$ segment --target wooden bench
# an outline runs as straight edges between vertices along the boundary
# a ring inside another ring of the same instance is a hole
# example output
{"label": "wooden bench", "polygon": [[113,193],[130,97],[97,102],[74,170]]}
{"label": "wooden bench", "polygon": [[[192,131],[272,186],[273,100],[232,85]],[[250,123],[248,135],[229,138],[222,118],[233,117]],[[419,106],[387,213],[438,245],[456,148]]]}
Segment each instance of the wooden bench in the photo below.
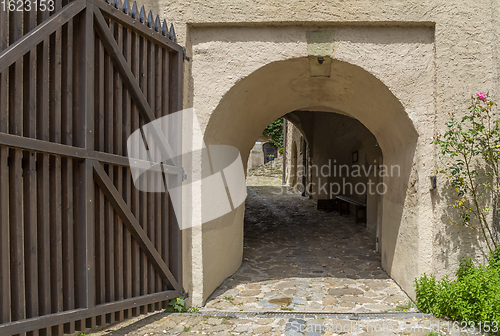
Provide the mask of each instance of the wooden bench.
{"label": "wooden bench", "polygon": [[317,208],[318,210],[331,211],[339,211],[339,200],[335,199],[318,199],[317,202]]}
{"label": "wooden bench", "polygon": [[[362,202],[361,202],[350,197],[344,196],[336,196],[336,200],[337,199],[341,201],[339,207],[340,215],[347,214],[349,214],[349,204],[353,204],[355,207],[355,211],[356,223],[360,223],[365,222],[366,224],[366,203]],[[358,215],[361,210],[362,216]]]}

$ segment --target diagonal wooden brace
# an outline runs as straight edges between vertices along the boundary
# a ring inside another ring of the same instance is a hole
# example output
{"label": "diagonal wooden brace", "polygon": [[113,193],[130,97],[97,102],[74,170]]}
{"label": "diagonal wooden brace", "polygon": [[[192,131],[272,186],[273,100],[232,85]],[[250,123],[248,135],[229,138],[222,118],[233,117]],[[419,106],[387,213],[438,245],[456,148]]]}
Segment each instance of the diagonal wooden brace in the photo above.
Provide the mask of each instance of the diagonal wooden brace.
{"label": "diagonal wooden brace", "polygon": [[[96,8],[94,14],[97,31],[106,50],[120,74],[122,79],[125,84],[139,111],[147,123],[149,123],[155,120],[153,112],[137,82],[137,80],[131,70],[129,65],[122,54],[119,47],[114,38],[100,10]],[[156,141],[156,144],[166,158],[173,158],[176,156],[173,151],[163,133],[159,128],[158,125],[152,124],[153,131],[152,134]]]}
{"label": "diagonal wooden brace", "polygon": [[0,73],[2,72],[19,59],[25,54],[31,50],[51,34],[79,13],[86,8],[86,0],[76,0],[67,5],[59,12],[53,15],[47,20],[39,25],[16,42],[2,52],[0,54]]}
{"label": "diagonal wooden brace", "polygon": [[104,169],[99,162],[94,161],[94,177],[96,182],[103,192],[128,229],[150,261],[155,269],[159,272],[163,280],[167,280],[173,285],[175,289],[181,291],[182,289],[180,285],[172,274],[156,249],[123,199]]}

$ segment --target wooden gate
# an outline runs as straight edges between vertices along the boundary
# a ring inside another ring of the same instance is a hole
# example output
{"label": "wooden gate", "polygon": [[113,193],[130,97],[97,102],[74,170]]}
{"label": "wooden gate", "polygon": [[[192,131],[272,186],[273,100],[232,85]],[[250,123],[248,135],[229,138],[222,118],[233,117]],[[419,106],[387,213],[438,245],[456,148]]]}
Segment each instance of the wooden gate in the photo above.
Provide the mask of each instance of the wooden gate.
{"label": "wooden gate", "polygon": [[[60,335],[114,322],[149,311],[166,307],[168,300],[181,295],[181,237],[168,193],[143,193],[134,187],[126,153],[126,141],[131,133],[146,123],[181,109],[183,48],[176,44],[173,26],[167,29],[167,23],[127,2],[109,4],[101,0],[11,0],[0,1],[0,335]],[[181,146],[179,140],[169,145]]]}

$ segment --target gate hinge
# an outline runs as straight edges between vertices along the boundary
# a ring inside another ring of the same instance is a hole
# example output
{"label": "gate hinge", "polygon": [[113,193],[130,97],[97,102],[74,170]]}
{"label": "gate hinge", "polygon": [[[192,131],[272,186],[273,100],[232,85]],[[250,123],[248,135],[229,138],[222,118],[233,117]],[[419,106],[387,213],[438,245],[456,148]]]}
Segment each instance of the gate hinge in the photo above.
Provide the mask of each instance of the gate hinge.
{"label": "gate hinge", "polygon": [[182,290],[180,293],[180,296],[182,296],[186,299],[189,298],[189,293],[187,292],[183,289]]}
{"label": "gate hinge", "polygon": [[188,61],[189,63],[190,59],[190,58],[186,56],[186,50],[184,46],[183,49],[183,59]]}
{"label": "gate hinge", "polygon": [[186,176],[185,171],[183,167],[181,167],[180,174],[181,172],[182,181],[185,181],[187,178],[187,174]]}

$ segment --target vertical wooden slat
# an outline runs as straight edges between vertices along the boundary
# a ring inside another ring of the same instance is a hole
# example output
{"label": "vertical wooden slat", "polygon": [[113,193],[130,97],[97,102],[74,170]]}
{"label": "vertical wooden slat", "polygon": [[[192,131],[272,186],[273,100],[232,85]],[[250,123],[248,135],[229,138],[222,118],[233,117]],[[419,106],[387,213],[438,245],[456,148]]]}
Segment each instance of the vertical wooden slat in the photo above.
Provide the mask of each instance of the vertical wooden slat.
{"label": "vertical wooden slat", "polygon": [[[139,85],[143,92],[145,97],[148,97],[147,92],[147,59],[148,61],[147,52],[147,39],[141,36],[140,39],[140,48],[139,55],[140,59],[139,80]],[[149,272],[149,263],[145,254],[141,253],[142,258],[141,263],[141,294],[143,295],[148,294]],[[148,227],[147,220],[148,222],[147,196],[147,192],[141,192],[140,195],[140,222],[145,232],[148,232]],[[141,313],[145,313],[144,307],[142,307]]]}
{"label": "vertical wooden slat", "polygon": [[[24,248],[24,234],[23,223],[24,219],[23,206],[23,167],[22,160],[23,154],[21,149],[10,149],[9,162],[9,177],[10,181],[9,194],[10,249],[10,262],[11,282],[10,286],[11,294],[11,320],[18,321],[26,318],[25,303],[25,271]],[[23,59],[18,59],[9,69],[9,133],[20,136],[24,135],[23,134]],[[23,12],[11,11],[9,14],[9,37],[11,45],[22,37],[23,17]]]}
{"label": "vertical wooden slat", "polygon": [[[114,223],[114,211],[110,202],[107,202],[105,225],[106,233],[106,298],[107,302],[111,302],[115,301],[115,273],[114,250],[115,246]],[[105,115],[106,141],[106,152],[113,153],[114,148],[113,144],[114,116],[114,96],[113,92],[114,88],[114,73],[113,64],[110,57],[106,54],[105,71],[105,90],[104,90],[106,101]],[[111,180],[114,180],[114,170],[112,165],[109,165],[108,170],[108,174]],[[107,319],[108,323],[115,323],[115,314],[108,314]],[[110,21],[110,27],[112,28],[115,24]]]}
{"label": "vertical wooden slat", "polygon": [[[75,308],[74,263],[74,229],[73,178],[73,159],[67,158],[62,161],[62,184],[63,188],[62,195],[63,251],[63,259],[64,263],[63,276],[63,285],[64,291],[63,302],[64,310],[70,310]],[[71,20],[63,27],[62,34],[62,86],[64,93],[62,97],[62,143],[69,145],[73,145],[73,118],[72,114],[73,100],[73,20]],[[64,332],[70,334],[75,332],[75,322],[66,323]]]}
{"label": "vertical wooden slat", "polygon": [[[148,102],[152,109],[153,113],[155,113],[155,71],[154,48],[154,44],[148,40],[147,45],[147,95],[146,95]],[[148,236],[154,244],[155,220],[155,213],[154,204],[155,194],[151,192],[147,192],[148,225]],[[148,293],[154,293],[155,289],[155,285],[156,273],[150,262],[148,265]],[[151,189],[147,190],[153,190],[156,181],[152,173],[148,181],[149,185]],[[152,311],[154,310],[154,305],[149,305],[147,310]],[[155,152],[152,157],[158,157]],[[151,11],[148,17],[149,19],[151,16]]]}
{"label": "vertical wooden slat", "polygon": [[[128,298],[132,297],[132,262],[131,264],[132,255],[131,240],[132,238],[129,230],[125,228],[123,240],[124,242],[124,297]],[[127,140],[131,133],[131,98],[127,90],[123,90],[123,124],[124,128],[122,134],[122,146],[126,146]],[[126,168],[124,176],[123,176],[125,192],[125,200],[130,208],[132,203],[131,200],[132,191],[131,178],[131,173],[129,168]],[[124,57],[131,66],[131,34],[130,30],[124,28]],[[132,316],[132,311],[129,309],[125,314],[128,319]]]}
{"label": "vertical wooden slat", "polygon": [[[0,314],[0,322],[2,323],[11,322],[11,317],[10,304],[11,300],[10,289],[10,250],[9,207],[9,185],[8,148],[4,147],[0,147],[0,229],[2,233],[0,236]],[[3,100],[0,99],[0,108],[4,108],[2,106]],[[3,98],[7,96],[2,95],[0,98]]]}
{"label": "vertical wooden slat", "polygon": [[[122,155],[122,116],[123,110],[122,81],[118,72],[114,71],[114,88],[113,93],[115,110],[114,115],[115,119],[113,133],[113,143],[114,147],[113,152],[118,155]],[[115,216],[114,224],[115,230],[115,249],[114,253],[115,259],[115,299],[119,300],[123,299],[123,223],[119,216]],[[123,194],[123,174],[122,167],[115,167],[115,185],[122,196]],[[121,51],[123,52],[123,34],[121,25],[114,23],[114,36]],[[121,321],[123,320],[123,311],[121,310],[115,314],[116,320]]]}
{"label": "vertical wooden slat", "polygon": [[[169,219],[170,210],[170,195],[168,191],[163,195],[162,210],[162,250],[163,254],[162,255],[167,267],[169,267],[170,259],[170,227],[174,223]],[[162,101],[162,115],[165,116],[170,113],[170,63],[170,54],[167,49],[162,49],[162,80],[161,87],[163,100]],[[170,136],[167,130],[163,130],[167,133],[167,138],[170,142]],[[167,284],[163,284],[163,290],[167,290]],[[167,179],[167,176],[163,177]]]}
{"label": "vertical wooden slat", "polygon": [[[106,252],[105,247],[105,226],[106,222],[105,217],[105,209],[106,205],[105,201],[105,197],[102,191],[99,189],[99,196],[97,200],[97,215],[98,221],[95,221],[98,225],[96,240],[97,248],[98,252],[96,256],[97,258],[96,271],[98,276],[97,281],[97,290],[98,298],[97,303],[101,304],[106,303],[106,285],[105,256]],[[99,317],[98,322],[101,326],[102,325],[106,324],[105,314]]]}
{"label": "vertical wooden slat", "polygon": [[[52,313],[56,313],[63,310],[63,274],[62,257],[63,253],[62,248],[62,216],[61,173],[61,156],[51,156],[50,182],[51,186],[50,229],[51,245],[51,303]],[[61,113],[61,93],[62,88],[61,81],[61,29],[57,29],[50,37],[49,70],[50,68],[49,93],[49,129],[50,139],[52,142],[61,143],[61,122],[62,118]],[[62,325],[57,325],[52,328],[53,335],[62,335]],[[61,0],[55,1],[55,12],[61,9]]]}
{"label": "vertical wooden slat", "polygon": [[[26,160],[28,163],[28,170],[25,176],[25,203],[26,209],[25,213],[26,241],[27,262],[26,269],[26,278],[34,281],[35,285],[27,287],[27,317],[34,317],[38,315],[37,288],[37,238],[36,225],[37,221],[36,214],[36,158],[34,153],[26,153]],[[24,136],[32,138],[36,138],[36,83],[33,79],[36,74],[36,49],[33,49],[24,56],[24,63],[23,80],[25,89],[23,93],[24,113]],[[36,27],[36,12],[32,11],[25,12],[24,27],[25,32],[29,31]]]}
{"label": "vertical wooden slat", "polygon": [[[50,266],[50,220],[49,215],[50,203],[49,164],[49,154],[38,154],[37,161],[38,170],[37,173],[38,200],[37,205],[38,233],[38,254],[39,284],[38,288],[39,296],[39,315],[46,315],[51,313],[51,303]],[[37,90],[37,119],[36,124],[37,130],[36,135],[39,140],[49,141],[49,74],[48,70],[49,56],[49,39],[47,38],[37,46],[37,82],[36,86]],[[47,19],[49,12],[40,10],[37,14],[37,21],[39,24]],[[51,335],[51,329],[41,330],[42,335]]]}
{"label": "vertical wooden slat", "polygon": [[[100,190],[96,188],[96,296],[96,304],[102,304],[106,302],[106,274],[105,257],[106,253],[105,246],[105,206],[106,208],[104,193]],[[95,66],[95,98],[97,115],[95,122],[95,137],[96,141],[95,146],[96,150],[103,152],[105,151],[105,138],[104,134],[105,114],[105,63],[104,48],[96,35],[95,53],[96,55]],[[101,326],[106,325],[106,315],[97,316],[97,324]]]}
{"label": "vertical wooden slat", "polygon": [[[140,249],[138,243],[133,239],[131,248],[132,248],[132,294],[135,298],[141,294],[141,279],[140,281],[141,273],[141,269]],[[140,77],[140,61],[139,57],[140,53],[140,39],[138,34],[134,32],[131,32],[132,36],[131,47],[131,52],[132,72],[138,80]],[[138,189],[134,187],[132,191],[132,210],[136,218],[140,219],[140,194]],[[132,131],[137,130],[140,126],[140,119],[138,111],[134,103],[131,107]],[[140,313],[140,308],[134,308],[132,312],[135,317]]]}
{"label": "vertical wooden slat", "polygon": [[[155,114],[156,118],[162,118],[162,103],[161,88],[162,82],[161,78],[162,76],[162,48],[154,44],[155,80],[154,79],[155,108]],[[162,247],[161,244],[161,229],[163,224],[161,216],[162,211],[161,200],[162,195],[159,193],[155,193],[154,197],[155,197],[155,245],[156,249],[161,252]],[[158,292],[162,290],[162,280],[157,272],[155,279],[155,291]],[[158,176],[156,183],[160,185],[164,182],[162,176]],[[156,310],[160,309],[160,303],[156,303]]]}
{"label": "vertical wooden slat", "polygon": [[[8,148],[0,146],[0,232],[3,232],[0,236],[0,323],[10,322],[10,234],[9,225],[8,198],[9,191],[8,152]],[[7,82],[8,70],[0,73],[0,132],[4,133],[8,132],[8,91]],[[6,11],[0,11],[0,52],[8,47],[8,15]]]}
{"label": "vertical wooden slat", "polygon": [[[171,247],[170,260],[170,270],[179,283],[182,283],[182,265],[179,257],[181,254],[182,248],[181,244],[182,240],[181,231],[177,222],[181,221],[181,213],[174,214],[171,206],[171,220],[169,223],[171,241],[170,242]],[[170,91],[169,95],[171,100],[170,113],[174,113],[182,109],[182,85],[183,53],[176,53],[171,57],[170,72]],[[177,127],[173,133],[174,139],[170,140],[178,147],[181,143],[181,129]],[[177,183],[180,185],[182,178],[180,174],[172,177],[178,179]],[[179,157],[176,164],[182,167],[182,164]],[[180,195],[175,196],[180,197]]]}
{"label": "vertical wooden slat", "polygon": [[[38,316],[38,276],[37,225],[37,185],[36,162],[36,153],[28,152],[24,152],[24,159],[27,165],[25,169],[24,179],[25,229],[26,277],[26,317],[29,318]],[[36,138],[36,83],[33,79],[36,74],[36,47],[24,56],[24,63],[23,80],[25,89],[23,93],[24,113],[24,136],[32,138]],[[35,28],[37,24],[35,11],[25,11],[24,28],[25,33],[30,31]],[[38,330],[28,333],[29,336],[34,336],[38,335]]]}
{"label": "vertical wooden slat", "polygon": [[[98,151],[105,152],[105,98],[105,63],[107,64],[105,57],[104,48],[101,42],[97,38],[96,47],[96,56],[97,54],[95,74],[96,100],[98,114],[95,123],[97,126],[95,130],[97,141],[95,145]],[[106,287],[105,244],[105,205],[105,196],[99,189],[97,201],[98,211],[96,212],[98,220],[96,221],[97,227],[96,245],[97,249],[96,260],[96,270],[97,274],[96,283],[98,287],[97,294],[98,304],[106,303]],[[102,325],[106,324],[106,315],[98,316],[97,324]]]}

